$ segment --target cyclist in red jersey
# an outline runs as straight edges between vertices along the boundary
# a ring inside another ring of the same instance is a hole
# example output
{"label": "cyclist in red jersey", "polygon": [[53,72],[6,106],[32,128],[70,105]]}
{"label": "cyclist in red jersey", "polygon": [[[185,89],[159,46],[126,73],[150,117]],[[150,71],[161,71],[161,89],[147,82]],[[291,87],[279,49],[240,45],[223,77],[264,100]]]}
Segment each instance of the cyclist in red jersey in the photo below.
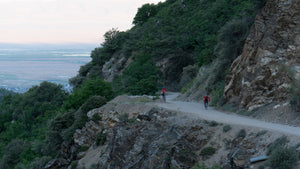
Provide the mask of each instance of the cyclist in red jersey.
{"label": "cyclist in red jersey", "polygon": [[208,94],[204,97],[204,101],[203,99],[205,108],[206,110],[208,106],[208,104],[210,101],[210,96],[209,98]]}
{"label": "cyclist in red jersey", "polygon": [[164,86],[162,92],[163,101],[166,102],[166,88]]}

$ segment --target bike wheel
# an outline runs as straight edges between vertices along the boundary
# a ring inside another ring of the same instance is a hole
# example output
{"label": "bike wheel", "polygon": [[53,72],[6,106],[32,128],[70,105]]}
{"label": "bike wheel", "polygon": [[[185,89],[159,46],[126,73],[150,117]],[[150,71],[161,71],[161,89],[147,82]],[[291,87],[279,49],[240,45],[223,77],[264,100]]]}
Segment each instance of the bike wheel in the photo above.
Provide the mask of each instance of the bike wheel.
{"label": "bike wheel", "polygon": [[204,103],[205,109],[207,109],[208,105],[208,103]]}

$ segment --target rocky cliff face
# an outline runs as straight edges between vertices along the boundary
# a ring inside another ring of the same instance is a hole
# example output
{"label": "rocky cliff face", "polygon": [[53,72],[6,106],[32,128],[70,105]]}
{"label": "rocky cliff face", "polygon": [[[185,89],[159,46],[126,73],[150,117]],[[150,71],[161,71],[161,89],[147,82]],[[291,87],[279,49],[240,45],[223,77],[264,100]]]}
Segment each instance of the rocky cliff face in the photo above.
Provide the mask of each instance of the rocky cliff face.
{"label": "rocky cliff face", "polygon": [[[231,102],[236,102],[242,107],[252,110],[263,105],[273,102],[287,102],[289,98],[288,89],[292,80],[299,76],[300,72],[300,0],[268,0],[265,7],[257,17],[245,44],[242,55],[237,58],[232,65],[228,77],[226,78],[225,97]],[[289,73],[295,70],[297,74]]]}
{"label": "rocky cliff face", "polygon": [[[220,124],[214,121],[209,122],[187,114],[161,109],[154,105],[152,99],[147,97],[135,97],[119,96],[107,104],[101,107],[88,112],[88,116],[91,120],[80,130],[77,130],[74,136],[74,140],[71,147],[66,146],[62,146],[63,152],[63,157],[50,161],[45,168],[95,168],[99,169],[106,168],[127,168],[138,169],[142,168],[146,169],[151,168],[163,169],[178,168],[191,168],[203,163],[210,167],[217,164],[225,169],[237,167],[243,168],[250,167],[249,159],[253,157],[264,155],[268,147],[281,134],[276,134],[269,132],[256,129],[244,129],[240,126],[232,126]],[[259,167],[254,164],[250,166],[256,168]],[[98,115],[102,118],[93,118]]]}
{"label": "rocky cliff face", "polygon": [[[137,97],[119,96],[102,107],[89,111],[87,114],[90,119],[82,129],[76,131],[71,142],[66,142],[61,145],[61,155],[55,159],[52,160],[43,168],[48,169],[56,168],[63,169],[69,169],[73,168],[80,169],[92,168],[97,169],[118,169],[122,168],[141,169],[146,169],[153,168],[160,169],[183,168],[189,169],[194,167],[203,163],[210,168],[216,164],[224,169],[241,168],[256,168],[264,163],[250,164],[250,158],[265,155],[268,149],[275,140],[284,136],[279,133],[241,126],[220,124],[214,121],[207,121],[191,114],[181,113],[159,108],[153,104],[152,98],[146,97]],[[299,142],[299,138],[293,138],[289,143],[290,146],[295,146]]]}

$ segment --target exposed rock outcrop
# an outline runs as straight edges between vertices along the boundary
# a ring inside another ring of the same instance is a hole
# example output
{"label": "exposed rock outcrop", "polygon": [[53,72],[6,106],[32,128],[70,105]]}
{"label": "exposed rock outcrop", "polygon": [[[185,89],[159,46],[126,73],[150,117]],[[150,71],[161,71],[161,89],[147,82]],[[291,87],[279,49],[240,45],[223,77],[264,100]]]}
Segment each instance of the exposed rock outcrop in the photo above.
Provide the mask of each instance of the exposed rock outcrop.
{"label": "exposed rock outcrop", "polygon": [[[238,126],[234,126],[230,131],[224,132],[222,124],[207,121],[183,114],[162,109],[152,105],[152,99],[145,97],[134,97],[120,96],[115,99],[104,106],[93,110],[88,113],[89,118],[98,115],[102,117],[101,120],[90,120],[81,130],[77,130],[74,136],[74,142],[81,146],[89,147],[89,149],[78,153],[77,158],[78,164],[76,168],[80,169],[87,168],[139,168],[156,168],[160,169],[177,168],[191,168],[198,164],[204,163],[210,167],[215,164],[229,168],[245,168],[250,166],[249,161],[251,157],[265,154],[268,145],[272,143],[276,137],[273,133],[253,134],[260,131],[256,129],[249,129],[243,130]],[[59,159],[51,163],[54,167],[60,163]],[[97,144],[99,136],[105,140],[101,143]],[[211,151],[204,151],[206,147]]]}
{"label": "exposed rock outcrop", "polygon": [[121,74],[125,69],[132,61],[132,59],[131,58],[127,58],[122,55],[114,55],[111,59],[104,64],[101,71],[102,71],[102,75],[105,80],[111,82],[116,78],[116,76]]}
{"label": "exposed rock outcrop", "polygon": [[[247,39],[244,47],[242,55],[237,58],[232,65],[228,77],[226,78],[225,97],[231,102],[237,103],[242,107],[252,110],[263,105],[273,102],[287,102],[289,98],[288,89],[292,80],[299,76],[300,72],[300,0],[267,0],[266,5],[260,14],[256,17],[255,22]],[[296,70],[296,74],[292,74],[290,73],[292,69]]]}

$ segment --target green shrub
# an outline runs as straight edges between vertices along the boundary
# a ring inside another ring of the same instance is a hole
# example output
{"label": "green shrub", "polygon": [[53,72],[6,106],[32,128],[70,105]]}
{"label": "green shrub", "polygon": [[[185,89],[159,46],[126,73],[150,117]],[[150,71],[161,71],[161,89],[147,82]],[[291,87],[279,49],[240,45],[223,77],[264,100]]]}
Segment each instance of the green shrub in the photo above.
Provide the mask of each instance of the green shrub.
{"label": "green shrub", "polygon": [[127,113],[123,113],[119,115],[118,118],[120,121],[121,122],[127,122],[129,118],[129,114]]}
{"label": "green shrub", "polygon": [[[72,126],[69,130],[70,130],[70,133],[72,136],[76,129],[81,129],[85,125],[88,120],[87,112],[92,109],[100,107],[105,104],[106,104],[106,100],[104,97],[100,96],[93,96],[87,100],[80,108],[80,109],[75,112],[74,116],[75,120]],[[63,134],[66,135],[68,134]]]}
{"label": "green shrub", "polygon": [[103,132],[105,131],[102,129],[101,132],[98,133],[96,140],[96,144],[97,146],[102,145],[104,145],[107,139],[107,134]]}
{"label": "green shrub", "polygon": [[[81,89],[78,89],[74,91],[72,95],[70,95],[64,103],[64,109],[68,110],[70,109],[74,109],[76,110],[84,104],[90,97],[95,96],[101,96],[108,100],[110,100],[114,97],[114,93],[110,84],[111,83],[105,82],[103,79],[99,78],[97,79],[95,79],[87,81],[82,87]],[[93,105],[87,105],[87,109],[88,108]],[[96,98],[95,101],[97,100]]]}
{"label": "green shrub", "polygon": [[264,166],[259,166],[258,169],[264,169]]}
{"label": "green shrub", "polygon": [[68,112],[66,113],[57,115],[55,118],[50,121],[49,128],[47,132],[46,137],[45,143],[46,143],[44,150],[44,154],[51,156],[55,156],[56,153],[59,148],[60,144],[64,141],[63,134],[62,134],[64,130],[68,129],[69,127],[73,125],[74,119],[74,112]]}
{"label": "green shrub", "polygon": [[223,169],[219,164],[215,164],[210,168],[213,169]]}
{"label": "green shrub", "polygon": [[225,104],[220,108],[223,110],[231,112],[237,112],[238,110],[238,105],[237,104],[227,103],[229,104]]}
{"label": "green shrub", "polygon": [[104,35],[105,40],[102,45],[103,47],[103,53],[107,53],[109,54],[114,52],[119,49],[120,49],[122,42],[123,44],[124,39],[126,36],[124,32],[118,31],[118,29],[114,28],[110,29],[112,30],[107,31]]}
{"label": "green shrub", "polygon": [[15,95],[16,93],[12,91],[2,88],[0,88],[0,105],[2,100],[5,96],[11,95]]}
{"label": "green shrub", "polygon": [[212,147],[206,147],[202,149],[200,155],[203,156],[209,156],[213,155],[216,151],[216,149]]}
{"label": "green shrub", "polygon": [[127,113],[122,113],[124,114],[120,114],[118,118],[120,121],[120,122],[129,123],[135,123],[136,122],[136,118],[133,118],[129,119],[129,114]]}
{"label": "green shrub", "polygon": [[19,163],[21,160],[20,154],[22,154],[28,147],[28,146],[23,140],[19,140],[17,139],[12,141],[7,145],[7,146],[4,151],[4,154],[1,160],[0,161],[0,168],[2,169],[10,168],[15,165]]}
{"label": "green shrub", "polygon": [[300,79],[296,80],[295,80],[294,84],[293,82],[290,89],[291,96],[291,100],[290,102],[293,108],[298,112],[300,112]]}
{"label": "green shrub", "polygon": [[209,169],[209,167],[207,167],[203,162],[201,165],[198,163],[196,163],[194,167],[191,169]]}
{"label": "green shrub", "polygon": [[267,133],[267,130],[261,130],[263,131],[259,131],[256,135],[256,137],[258,137]]}
{"label": "green shrub", "polygon": [[92,164],[89,168],[90,169],[96,169],[97,167],[97,165],[96,164]]}
{"label": "green shrub", "polygon": [[215,86],[214,84],[214,90],[213,88],[210,94],[212,99],[211,105],[212,104],[213,106],[220,107],[225,103],[224,92],[225,82],[221,81],[222,82],[218,82]]}
{"label": "green shrub", "polygon": [[102,119],[102,117],[97,113],[92,116],[92,120],[95,122],[101,121]]}
{"label": "green shrub", "polygon": [[287,137],[283,136],[285,137],[281,137],[277,139],[269,146],[267,151],[267,155],[270,155],[274,149],[275,150],[277,147],[281,147],[287,145],[285,144],[289,142],[288,141]]}
{"label": "green shrub", "polygon": [[114,88],[120,93],[129,93],[135,95],[144,95],[142,94],[151,95],[155,95],[158,89],[158,75],[159,71],[157,67],[155,65],[151,57],[147,54],[140,54],[135,56],[136,61],[128,66],[121,76],[114,80]]}
{"label": "green shrub", "polygon": [[284,146],[277,146],[272,152],[268,160],[269,165],[274,168],[279,169],[292,169],[296,162],[297,162],[298,158],[297,154],[295,150],[295,149],[283,147]]}
{"label": "green shrub", "polygon": [[187,90],[188,89],[192,87],[192,86],[195,82],[195,77],[196,77],[199,70],[199,67],[195,65],[194,66],[190,65],[185,67],[184,66],[183,70],[179,85],[180,85],[181,91],[181,93],[185,93]]}
{"label": "green shrub", "polygon": [[225,125],[223,128],[223,132],[225,132],[225,133],[232,129],[230,125]]}
{"label": "green shrub", "polygon": [[242,138],[246,137],[246,133],[245,129],[242,129],[238,132],[237,137],[238,138]]}
{"label": "green shrub", "polygon": [[81,146],[79,150],[79,152],[84,152],[88,150],[89,148],[89,146]]}
{"label": "green shrub", "polygon": [[218,123],[215,121],[210,121],[209,124],[209,126],[213,127],[218,126]]}
{"label": "green shrub", "polygon": [[152,99],[152,100],[156,100],[160,99],[160,94],[155,94],[155,95]]}
{"label": "green shrub", "polygon": [[[84,127],[86,123],[89,120],[87,114],[88,111],[93,109],[96,108],[100,107],[106,103],[106,99],[104,97],[100,96],[93,96],[87,100],[74,114],[74,120],[72,125],[66,129],[62,131],[62,136],[65,141],[69,141],[72,140],[73,136],[74,132],[75,134],[76,129],[80,129]],[[93,117],[92,121],[93,120],[100,119],[102,118],[98,115],[94,116]]]}
{"label": "green shrub", "polygon": [[[8,144],[11,140],[16,138],[25,139],[43,139],[46,133],[48,120],[54,118],[58,112],[67,96],[67,92],[62,89],[62,85],[58,85],[54,83],[47,82],[43,82],[38,86],[34,86],[24,93],[11,95],[5,97],[0,106],[0,139],[2,143]],[[0,154],[3,149],[0,146]],[[2,137],[5,138],[2,142]]]}
{"label": "green shrub", "polygon": [[[207,167],[203,162],[201,165],[199,163],[195,163],[197,164],[191,169],[209,169],[208,165]],[[210,168],[212,169],[222,169],[222,168],[219,164],[215,164]]]}
{"label": "green shrub", "polygon": [[97,108],[101,107],[102,106],[107,102],[106,98],[105,98],[101,96],[93,96],[89,98],[81,107],[82,112],[86,113],[91,110]]}
{"label": "green shrub", "polygon": [[32,163],[28,166],[28,169],[43,169],[46,164],[51,160],[51,157],[47,156],[42,156],[44,157],[36,157]]}
{"label": "green shrub", "polygon": [[153,17],[157,14],[158,10],[158,9],[157,5],[151,4],[144,4],[142,7],[138,8],[138,11],[134,18],[133,23],[133,24],[137,25],[141,25],[146,22],[149,18]]}
{"label": "green shrub", "polygon": [[71,164],[71,169],[76,169],[78,164],[78,160],[74,161],[72,161]]}

